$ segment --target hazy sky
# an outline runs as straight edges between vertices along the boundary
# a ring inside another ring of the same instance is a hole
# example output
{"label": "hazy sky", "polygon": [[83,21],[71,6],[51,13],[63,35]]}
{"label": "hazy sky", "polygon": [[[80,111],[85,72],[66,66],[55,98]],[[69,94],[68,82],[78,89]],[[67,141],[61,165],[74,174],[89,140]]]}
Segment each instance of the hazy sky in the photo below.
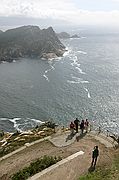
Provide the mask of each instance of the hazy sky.
{"label": "hazy sky", "polygon": [[66,25],[64,24],[71,25],[102,25],[119,26],[119,0],[0,0],[0,27],[9,26],[15,26],[27,24],[47,25],[48,24],[55,25],[59,24],[60,25]]}

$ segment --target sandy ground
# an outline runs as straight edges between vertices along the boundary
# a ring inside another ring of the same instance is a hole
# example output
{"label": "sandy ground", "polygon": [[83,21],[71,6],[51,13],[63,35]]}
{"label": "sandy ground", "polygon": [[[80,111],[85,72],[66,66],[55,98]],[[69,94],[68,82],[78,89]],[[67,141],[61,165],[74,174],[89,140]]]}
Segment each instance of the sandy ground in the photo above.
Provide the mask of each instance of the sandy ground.
{"label": "sandy ground", "polygon": [[[80,175],[81,174],[87,172],[91,162],[91,154],[92,150],[95,145],[98,145],[100,150],[100,154],[97,165],[104,164],[111,163],[112,154],[113,150],[111,148],[107,148],[103,145],[89,136],[85,136],[77,142],[76,140],[73,144],[72,144],[66,147],[55,147],[51,142],[47,141],[42,142],[29,147],[28,147],[20,152],[0,162],[0,180],[6,180],[11,179],[10,176],[19,170],[24,168],[24,167],[29,165],[32,161],[44,155],[53,155],[60,156],[63,158],[70,156],[70,155],[79,151],[84,151],[84,155],[80,157],[79,161],[78,162],[76,160],[75,165],[77,168],[76,167],[75,178],[72,171],[68,174],[66,175],[70,178],[64,178],[66,179],[70,179],[73,175],[74,179]],[[59,176],[56,174],[53,179],[55,180],[56,179],[54,178]],[[47,178],[43,176],[43,180],[47,180]],[[79,168],[79,163],[80,161],[80,166]],[[67,174],[64,171],[65,175]],[[59,175],[60,177],[60,173],[59,171]]]}

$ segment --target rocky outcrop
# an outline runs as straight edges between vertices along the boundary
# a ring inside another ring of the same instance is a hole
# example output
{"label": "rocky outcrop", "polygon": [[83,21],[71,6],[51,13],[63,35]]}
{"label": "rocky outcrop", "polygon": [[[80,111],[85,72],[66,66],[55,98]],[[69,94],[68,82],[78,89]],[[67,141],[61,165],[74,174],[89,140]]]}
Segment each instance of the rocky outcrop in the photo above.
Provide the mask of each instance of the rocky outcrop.
{"label": "rocky outcrop", "polygon": [[30,26],[24,26],[17,28],[8,30],[2,33],[0,33],[0,62],[2,61],[6,61],[11,62],[15,59],[17,59],[26,57],[35,58],[43,58],[45,53],[46,55],[50,53],[54,55],[53,56],[57,57],[62,56],[65,50],[65,46],[61,43],[57,36],[52,27],[50,27],[46,29],[42,29],[42,31],[38,26],[34,26],[28,25]]}
{"label": "rocky outcrop", "polygon": [[63,39],[75,38],[79,38],[81,37],[76,34],[72,35],[72,36],[66,32],[60,32],[62,33],[57,33],[58,38]]}
{"label": "rocky outcrop", "polygon": [[70,34],[69,34],[66,32],[60,32],[62,33],[57,33],[58,38],[62,39],[66,39],[70,38]]}
{"label": "rocky outcrop", "polygon": [[80,38],[77,34],[73,34],[75,35],[70,36],[70,38]]}

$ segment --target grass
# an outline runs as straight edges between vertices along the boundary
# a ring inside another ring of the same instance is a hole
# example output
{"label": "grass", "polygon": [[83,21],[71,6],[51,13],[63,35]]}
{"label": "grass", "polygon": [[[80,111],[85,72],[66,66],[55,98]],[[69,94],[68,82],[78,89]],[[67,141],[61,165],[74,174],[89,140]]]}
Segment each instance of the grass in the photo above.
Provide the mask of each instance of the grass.
{"label": "grass", "polygon": [[79,180],[119,180],[119,149],[118,149],[115,154],[112,164],[108,164],[105,166],[102,165],[101,167],[97,167],[97,169],[91,173],[89,173],[86,175],[80,177]]}
{"label": "grass", "polygon": [[30,164],[28,167],[26,167],[13,175],[11,178],[13,180],[23,180],[27,179],[37,173],[45,169],[61,160],[61,157],[44,156],[43,158],[38,159]]}

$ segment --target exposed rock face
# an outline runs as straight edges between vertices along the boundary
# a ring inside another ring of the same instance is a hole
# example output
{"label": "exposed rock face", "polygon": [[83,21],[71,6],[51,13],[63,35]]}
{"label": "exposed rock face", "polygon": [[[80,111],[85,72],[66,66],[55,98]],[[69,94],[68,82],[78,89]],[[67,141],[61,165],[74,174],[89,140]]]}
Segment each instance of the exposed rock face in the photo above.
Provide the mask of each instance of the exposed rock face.
{"label": "exposed rock face", "polygon": [[57,33],[58,38],[65,39],[66,39],[70,38],[70,34],[69,34],[66,32],[60,32],[62,33]]}
{"label": "exposed rock face", "polygon": [[76,38],[81,38],[76,34],[72,35],[72,36],[66,32],[60,32],[62,33],[57,33],[58,38],[63,39]]}
{"label": "exposed rock face", "polygon": [[24,26],[6,31],[2,33],[0,33],[0,62],[2,61],[6,61],[10,62],[21,57],[29,57],[31,58],[36,57],[40,57],[38,58],[44,57],[44,54],[52,53],[56,55],[56,57],[62,56],[65,50],[65,46],[61,43],[57,36],[52,27],[50,27],[46,29],[41,30],[38,26],[32,26],[28,25],[30,26]]}
{"label": "exposed rock face", "polygon": [[71,38],[81,38],[76,34],[75,34],[70,37]]}

